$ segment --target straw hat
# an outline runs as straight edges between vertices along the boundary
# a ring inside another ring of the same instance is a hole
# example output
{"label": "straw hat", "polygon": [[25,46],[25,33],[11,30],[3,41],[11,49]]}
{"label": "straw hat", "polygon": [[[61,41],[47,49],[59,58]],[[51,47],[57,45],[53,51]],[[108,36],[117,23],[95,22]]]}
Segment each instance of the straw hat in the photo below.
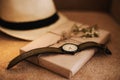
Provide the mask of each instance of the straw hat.
{"label": "straw hat", "polygon": [[61,25],[63,25],[70,20],[67,19],[67,18],[60,13],[56,11],[55,4],[54,6],[53,0],[0,0],[1,5],[0,6],[0,31],[4,32],[5,33],[14,37],[26,40],[33,40],[38,38],[42,35],[43,35],[49,31],[58,27]]}

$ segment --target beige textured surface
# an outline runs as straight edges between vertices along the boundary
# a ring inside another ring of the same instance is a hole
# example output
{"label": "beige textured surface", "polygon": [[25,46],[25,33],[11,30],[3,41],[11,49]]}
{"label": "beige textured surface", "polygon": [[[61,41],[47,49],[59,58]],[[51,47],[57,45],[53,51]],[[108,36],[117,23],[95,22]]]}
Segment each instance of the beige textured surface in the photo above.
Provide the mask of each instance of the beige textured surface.
{"label": "beige textured surface", "polygon": [[[119,52],[120,48],[120,36],[119,38],[120,31],[120,27],[111,17],[111,16],[105,13],[87,12],[70,12],[64,11],[66,12],[62,12],[71,19],[75,21],[81,22],[85,24],[99,24],[100,28],[107,30],[111,32],[111,41],[108,45],[112,52],[113,52],[112,56],[106,56],[101,53],[99,53],[95,54],[93,58],[85,65],[82,68],[71,80],[120,80],[120,56]],[[2,33],[0,33],[0,80],[54,80],[67,80],[67,79],[49,71],[41,67],[38,67],[33,65],[26,62],[23,62],[17,65],[17,69],[12,69],[8,71],[6,70],[5,69],[9,61],[13,58],[19,54],[19,49],[29,42],[25,41],[24,41],[13,38],[6,35]]]}

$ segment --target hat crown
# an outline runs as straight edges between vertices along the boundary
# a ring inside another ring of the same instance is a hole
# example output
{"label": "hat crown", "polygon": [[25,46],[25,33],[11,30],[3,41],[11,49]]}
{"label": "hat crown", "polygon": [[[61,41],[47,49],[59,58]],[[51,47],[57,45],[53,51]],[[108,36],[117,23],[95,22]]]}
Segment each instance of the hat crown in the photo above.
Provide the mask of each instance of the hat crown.
{"label": "hat crown", "polygon": [[0,17],[5,20],[15,22],[20,22],[31,21],[43,19],[48,17],[52,15],[56,12],[55,6],[53,2],[53,0],[2,0],[1,3],[2,3],[1,6],[1,12]]}

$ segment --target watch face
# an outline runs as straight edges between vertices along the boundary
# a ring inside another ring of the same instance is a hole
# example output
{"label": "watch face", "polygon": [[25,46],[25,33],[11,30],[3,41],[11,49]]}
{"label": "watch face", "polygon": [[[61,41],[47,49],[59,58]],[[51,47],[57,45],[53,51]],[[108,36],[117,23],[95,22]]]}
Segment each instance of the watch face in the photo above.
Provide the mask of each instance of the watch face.
{"label": "watch face", "polygon": [[75,44],[69,43],[67,43],[62,46],[62,50],[69,53],[73,53],[77,52],[78,48],[79,47]]}

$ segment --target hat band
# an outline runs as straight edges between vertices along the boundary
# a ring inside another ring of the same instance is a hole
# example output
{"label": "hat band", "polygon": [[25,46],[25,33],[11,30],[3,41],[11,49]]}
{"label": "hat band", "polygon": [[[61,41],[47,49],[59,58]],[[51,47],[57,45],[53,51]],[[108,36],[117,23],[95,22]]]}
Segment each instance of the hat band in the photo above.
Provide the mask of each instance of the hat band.
{"label": "hat band", "polygon": [[56,22],[59,18],[59,17],[57,13],[56,13],[51,16],[47,18],[41,20],[26,22],[12,22],[6,21],[2,19],[0,19],[0,24],[1,26],[9,29],[18,30],[28,30],[33,29],[40,28],[51,25],[52,24]]}

